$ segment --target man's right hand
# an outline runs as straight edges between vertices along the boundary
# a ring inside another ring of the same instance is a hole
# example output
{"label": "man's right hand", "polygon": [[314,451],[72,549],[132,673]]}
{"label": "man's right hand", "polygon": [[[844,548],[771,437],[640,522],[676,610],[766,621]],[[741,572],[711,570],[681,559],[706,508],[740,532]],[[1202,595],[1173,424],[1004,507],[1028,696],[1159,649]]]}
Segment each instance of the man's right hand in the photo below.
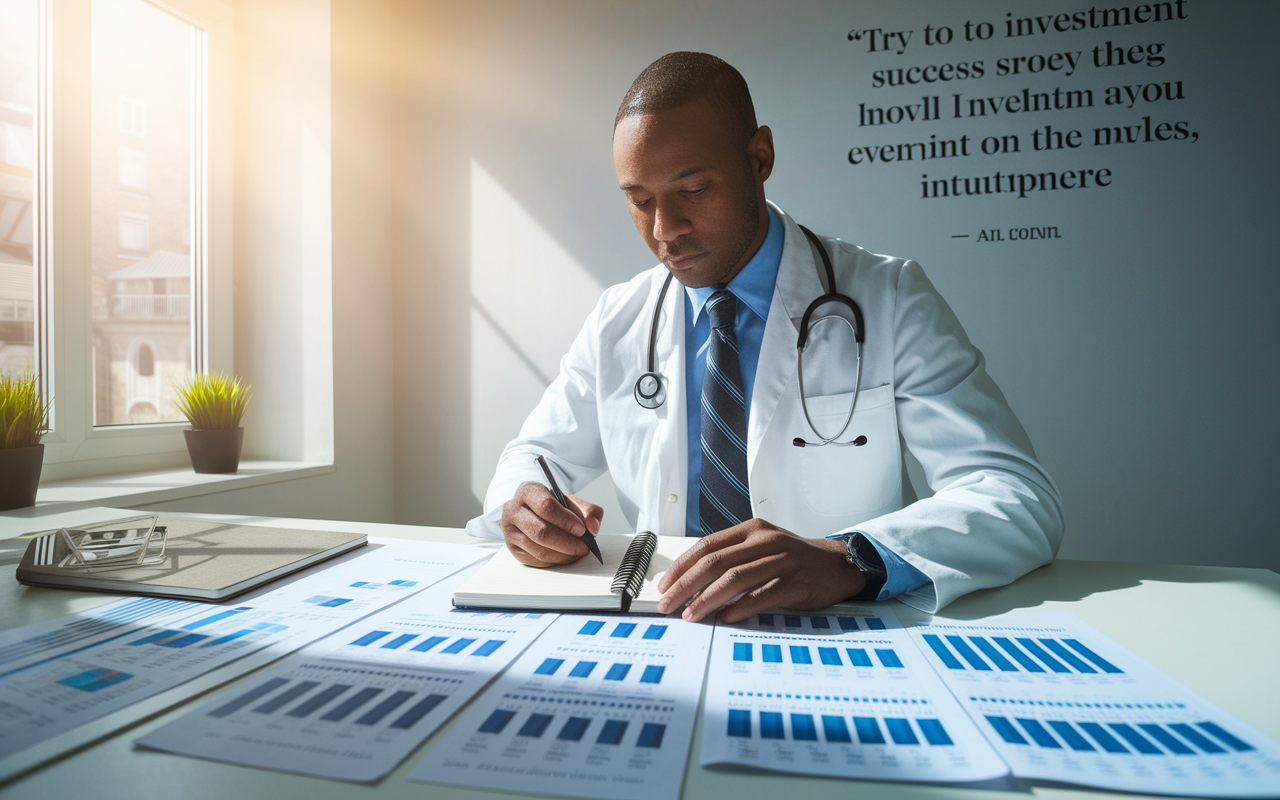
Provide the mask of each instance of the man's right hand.
{"label": "man's right hand", "polygon": [[519,562],[525,565],[539,568],[574,563],[589,553],[588,549],[581,537],[589,530],[593,534],[598,533],[603,515],[603,508],[571,495],[566,495],[571,508],[562,507],[547,487],[535,482],[525,482],[519,486],[514,497],[504,504],[500,524],[507,547]]}

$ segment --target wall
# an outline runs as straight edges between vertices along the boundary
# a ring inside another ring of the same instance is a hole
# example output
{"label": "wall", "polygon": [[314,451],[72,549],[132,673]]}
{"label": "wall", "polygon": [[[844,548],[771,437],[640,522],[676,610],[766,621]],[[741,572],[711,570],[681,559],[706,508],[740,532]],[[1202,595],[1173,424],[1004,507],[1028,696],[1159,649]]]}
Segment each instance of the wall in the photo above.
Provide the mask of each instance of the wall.
{"label": "wall", "polygon": [[[818,231],[921,262],[968,329],[1063,492],[1069,520],[1064,557],[1280,567],[1268,495],[1275,478],[1277,364],[1268,309],[1280,288],[1267,248],[1277,163],[1266,147],[1277,122],[1267,35],[1280,19],[1280,7],[1266,2],[1183,2],[1186,20],[965,43],[963,22],[1053,15],[1078,8],[1064,2],[811,2],[795,6],[761,2],[478,2],[466,4],[401,0],[394,5],[398,86],[395,98],[398,226],[394,300],[395,340],[396,520],[456,526],[473,514],[502,442],[514,435],[601,287],[626,279],[654,262],[628,220],[612,168],[609,143],[614,110],[632,78],[656,56],[679,48],[714,52],[739,68],[753,89],[759,120],[773,128],[779,160],[765,191],[792,214]],[[990,97],[1055,89],[1094,89],[1095,107],[862,126],[859,106],[908,106],[924,95]],[[953,198],[922,197],[921,179],[1086,169],[1110,169],[1109,187]],[[852,147],[964,137],[1019,136],[1020,152],[906,164],[850,164]],[[996,58],[1090,49],[1107,43],[1162,46],[1163,63],[999,76]],[[1137,124],[1186,121],[1196,139],[1038,151],[1029,146],[1034,129],[1080,130]],[[984,79],[944,86],[874,87],[876,69],[979,60],[990,65]],[[1185,99],[1130,107],[1102,104],[1105,87],[1183,81]],[[869,52],[870,38],[849,33],[870,28],[916,31],[903,54]],[[951,27],[959,39],[947,46],[922,46],[925,25]],[[1009,241],[1009,230],[1035,229],[1060,238]]]}
{"label": "wall", "polygon": [[236,367],[256,389],[247,418],[246,458],[335,462],[334,474],[166,503],[159,509],[377,521],[393,520],[392,429],[392,302],[389,89],[387,74],[390,28],[387,4],[371,0],[243,0],[234,4],[236,35],[235,215]]}

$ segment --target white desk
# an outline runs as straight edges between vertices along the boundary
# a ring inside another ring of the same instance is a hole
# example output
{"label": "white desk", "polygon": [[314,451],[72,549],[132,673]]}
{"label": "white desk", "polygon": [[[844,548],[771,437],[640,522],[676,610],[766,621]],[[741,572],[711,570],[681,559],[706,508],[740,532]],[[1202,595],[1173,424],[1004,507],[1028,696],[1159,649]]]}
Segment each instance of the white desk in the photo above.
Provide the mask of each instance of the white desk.
{"label": "white desk", "polygon": [[[1003,588],[976,593],[951,604],[940,616],[968,620],[1020,608],[1060,608],[1071,612],[1219,706],[1280,741],[1280,689],[1275,678],[1280,660],[1280,575],[1266,570],[1060,561]],[[0,797],[40,800],[90,798],[248,800],[255,798],[320,800],[374,796],[381,798],[447,798],[510,797],[506,794],[408,782],[406,776],[451,726],[447,725],[378,785],[364,786],[215,763],[133,748],[133,740],[189,711],[189,703],[38,768],[0,788]],[[847,798],[853,795],[895,798],[956,796],[1009,799],[1010,793],[917,784],[896,784],[787,776],[754,772],[699,768],[700,716],[685,777],[684,798],[731,797],[740,800],[788,798]],[[0,626],[6,628],[56,617],[115,599],[111,596],[22,587],[11,577],[21,551],[0,541],[0,570]],[[374,535],[444,542],[472,542],[456,529],[267,518],[214,517],[249,524],[365,532]],[[1036,797],[1120,796],[1116,794],[1040,786],[1030,790]],[[1225,651],[1193,647],[1189,636],[1198,631],[1208,631],[1232,643]],[[926,616],[894,602],[894,610],[907,625]]]}

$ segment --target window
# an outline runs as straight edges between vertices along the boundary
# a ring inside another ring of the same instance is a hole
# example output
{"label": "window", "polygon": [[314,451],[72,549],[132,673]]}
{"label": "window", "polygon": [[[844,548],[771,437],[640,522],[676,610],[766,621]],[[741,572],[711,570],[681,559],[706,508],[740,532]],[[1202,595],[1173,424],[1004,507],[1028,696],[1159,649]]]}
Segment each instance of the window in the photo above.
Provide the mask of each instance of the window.
{"label": "window", "polygon": [[164,464],[185,447],[172,386],[196,369],[235,371],[231,361],[230,256],[230,9],[218,0],[0,0],[0,370],[9,373],[34,368],[53,403],[53,430],[46,438],[46,478],[89,472],[71,463],[91,461],[93,471],[111,471],[101,460],[129,456],[133,465]]}
{"label": "window", "polygon": [[[119,100],[119,133],[140,137],[146,137],[147,111],[146,104],[141,101],[132,98],[121,96]],[[112,15],[109,11],[105,15],[95,2],[96,22],[100,22]],[[95,41],[96,46],[111,41],[109,38]],[[101,52],[101,48],[95,46],[95,56]]]}

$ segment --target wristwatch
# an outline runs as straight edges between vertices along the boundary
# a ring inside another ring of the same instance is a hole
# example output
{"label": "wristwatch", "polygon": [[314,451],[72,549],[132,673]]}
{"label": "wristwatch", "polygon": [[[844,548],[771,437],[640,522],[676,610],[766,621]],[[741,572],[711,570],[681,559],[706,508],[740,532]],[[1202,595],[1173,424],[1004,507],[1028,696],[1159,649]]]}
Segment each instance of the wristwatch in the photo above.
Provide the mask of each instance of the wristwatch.
{"label": "wristwatch", "polygon": [[883,560],[874,544],[858,531],[842,537],[846,546],[848,560],[867,578],[864,587],[852,600],[867,601],[877,600],[886,582],[887,572]]}

